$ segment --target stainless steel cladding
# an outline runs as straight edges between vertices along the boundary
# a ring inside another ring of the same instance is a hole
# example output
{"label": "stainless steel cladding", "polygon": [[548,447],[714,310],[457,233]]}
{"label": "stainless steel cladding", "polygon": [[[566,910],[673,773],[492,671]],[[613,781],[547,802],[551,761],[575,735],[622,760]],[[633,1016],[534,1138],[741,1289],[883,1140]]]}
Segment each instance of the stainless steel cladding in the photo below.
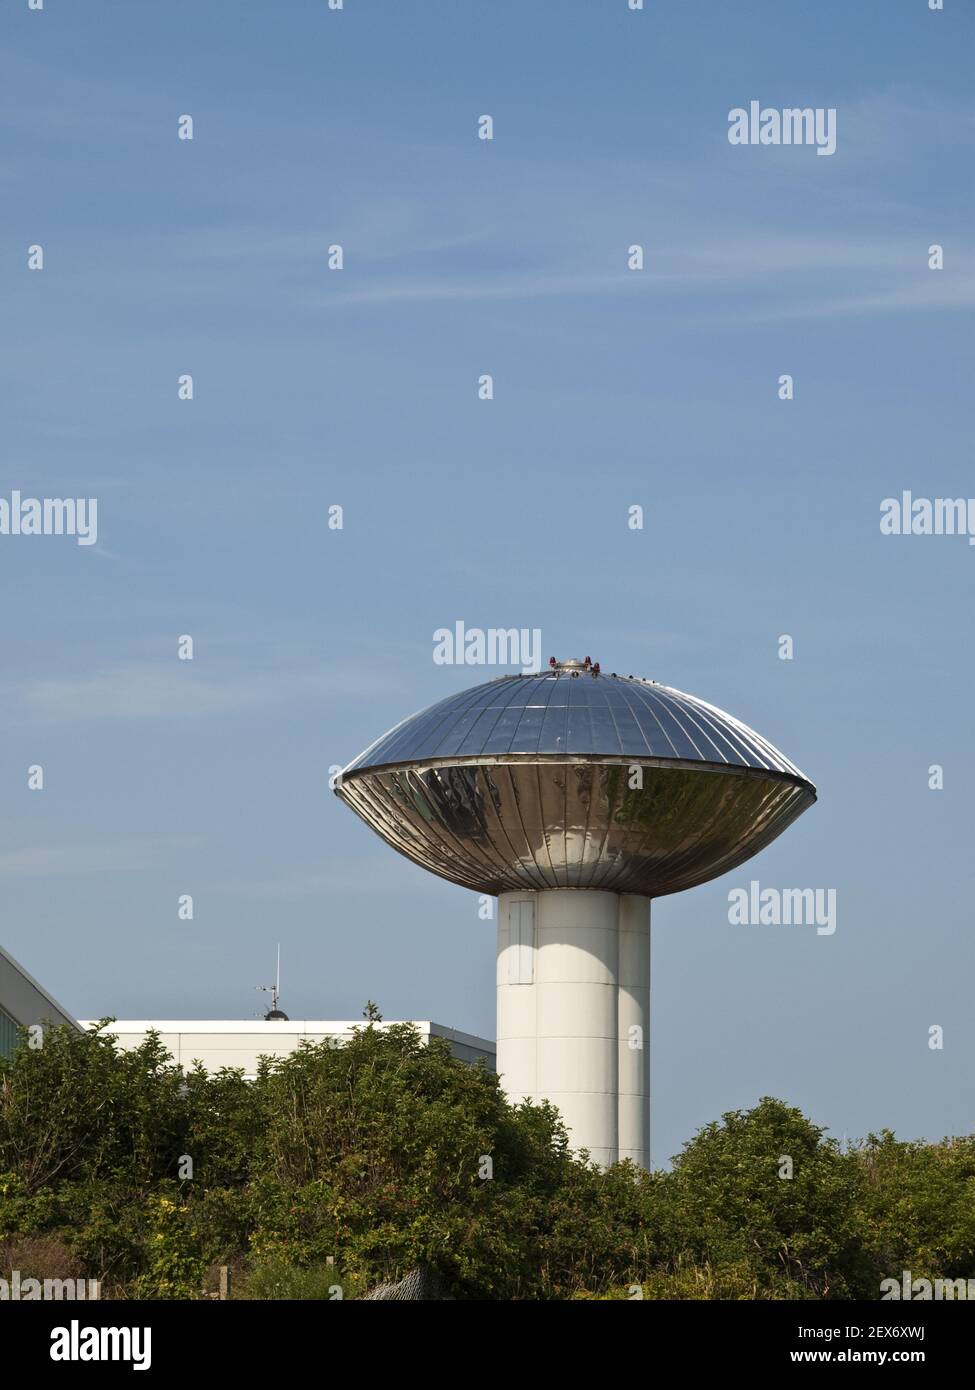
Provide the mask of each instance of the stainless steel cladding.
{"label": "stainless steel cladding", "polygon": [[393,847],[425,869],[486,895],[516,890],[583,889],[662,896],[702,883],[737,866],[767,845],[816,800],[815,788],[794,765],[757,733],[714,706],[653,681],[595,673],[580,662],[567,662],[544,674],[502,677],[450,697],[403,721],[347,766],[336,783],[336,793]]}

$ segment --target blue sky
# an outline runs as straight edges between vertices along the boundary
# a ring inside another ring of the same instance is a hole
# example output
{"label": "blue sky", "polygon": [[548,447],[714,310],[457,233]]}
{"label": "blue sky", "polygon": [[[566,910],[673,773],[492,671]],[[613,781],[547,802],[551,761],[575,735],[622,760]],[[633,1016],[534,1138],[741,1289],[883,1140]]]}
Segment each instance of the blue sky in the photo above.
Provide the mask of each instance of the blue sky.
{"label": "blue sky", "polygon": [[[820,803],[749,867],[654,907],[654,1157],[663,1162],[697,1126],[771,1092],[801,1106],[839,1136],[884,1126],[929,1138],[975,1126],[971,827],[973,550],[962,537],[881,537],[879,502],[890,495],[971,496],[973,16],[956,0],[936,14],[921,0],[806,5],[689,3],[415,3],[166,4],[23,2],[0,17],[3,369],[1,494],[98,497],[99,542],[0,536],[0,866],[2,943],[78,1016],[249,1017],[282,941],[284,1006],[293,1017],[355,1017],[369,996],[386,1012],[494,1035],[493,926],[477,919],[476,898],[398,859],[328,792],[327,775],[408,712],[497,672],[435,666],[432,632],[450,624],[541,627],[545,654],[582,655],[689,690],[755,726],[818,783]],[[728,145],[728,111],[750,102],[837,108],[838,151]],[[768,885],[837,889],[838,931],[729,926],[728,891],[755,878]],[[645,245],[646,270],[626,270],[626,247]],[[195,661],[176,661],[179,634],[194,635]],[[178,894],[194,894],[195,920],[177,921]],[[27,791],[26,767],[44,765],[44,792]],[[44,245],[44,272],[27,271],[27,246]],[[344,245],[345,270],[327,270],[329,244]],[[929,244],[945,246],[945,270],[928,270]],[[627,530],[627,507],[645,507],[644,531]],[[180,374],[194,375],[194,401],[176,399]],[[494,141],[475,138],[480,114],[494,116]],[[476,380],[494,375],[495,400],[477,400]],[[930,764],[944,764],[945,790],[928,790]],[[780,374],[794,375],[795,400],[777,399]],[[193,142],[175,138],[181,114],[194,116]],[[795,660],[778,660],[780,634],[795,638]],[[932,1024],[945,1028],[944,1051],[926,1046]],[[338,503],[346,526],[328,531],[327,508]]]}

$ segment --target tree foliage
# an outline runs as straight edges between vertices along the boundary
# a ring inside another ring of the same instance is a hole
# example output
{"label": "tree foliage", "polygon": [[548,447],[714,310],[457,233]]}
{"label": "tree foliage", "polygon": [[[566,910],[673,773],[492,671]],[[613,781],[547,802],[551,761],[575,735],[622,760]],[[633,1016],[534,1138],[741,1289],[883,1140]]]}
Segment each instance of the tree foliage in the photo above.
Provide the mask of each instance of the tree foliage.
{"label": "tree foliage", "polygon": [[250,1296],[328,1299],[339,1284],[349,1296],[424,1266],[456,1297],[490,1299],[611,1298],[876,1298],[885,1277],[968,1277],[975,1266],[975,1138],[906,1144],[885,1131],[844,1151],[799,1111],[773,1098],[707,1126],[687,1143],[670,1170],[646,1174],[625,1163],[603,1172],[571,1155],[559,1114],[549,1105],[510,1104],[492,1072],[456,1062],[441,1039],[424,1045],[411,1025],[377,1026],[374,1004],[365,1023],[343,1047],[306,1044],[287,1058],[263,1059],[253,1083],[236,1070],[183,1072],[154,1035],[125,1052],[103,1031],[48,1030],[40,1049],[23,1042],[0,1067],[0,1244],[5,1261],[53,1251],[121,1297],[199,1298],[215,1264],[235,1265]]}

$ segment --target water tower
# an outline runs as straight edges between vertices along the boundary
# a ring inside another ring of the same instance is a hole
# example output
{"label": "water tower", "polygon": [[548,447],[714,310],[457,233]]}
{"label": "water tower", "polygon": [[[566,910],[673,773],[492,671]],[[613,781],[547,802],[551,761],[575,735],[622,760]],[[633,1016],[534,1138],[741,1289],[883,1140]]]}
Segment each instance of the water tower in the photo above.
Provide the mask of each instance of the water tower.
{"label": "water tower", "polygon": [[399,723],[349,764],[336,780],[336,793],[396,851],[451,882],[498,899],[497,1068],[510,1098],[548,1099],[560,1109],[575,1148],[585,1147],[600,1165],[626,1158],[649,1167],[650,900],[701,884],[740,865],[767,845],[816,800],[815,788],[793,764],[752,729],[710,704],[654,681],[601,672],[598,662],[554,659],[542,674],[503,676],[449,697]]}

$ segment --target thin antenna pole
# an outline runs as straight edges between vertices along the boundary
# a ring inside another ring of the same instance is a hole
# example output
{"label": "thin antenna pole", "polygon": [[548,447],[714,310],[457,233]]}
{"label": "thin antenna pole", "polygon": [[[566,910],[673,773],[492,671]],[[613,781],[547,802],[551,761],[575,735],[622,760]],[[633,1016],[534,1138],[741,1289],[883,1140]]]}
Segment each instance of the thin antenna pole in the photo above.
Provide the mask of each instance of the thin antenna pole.
{"label": "thin antenna pole", "polygon": [[[271,993],[271,1009],[268,1014],[263,1015],[265,1019],[279,1014],[281,946],[279,941],[277,945],[277,952],[275,980],[270,986],[256,986],[257,990]],[[282,1018],[287,1017],[282,1014]]]}

